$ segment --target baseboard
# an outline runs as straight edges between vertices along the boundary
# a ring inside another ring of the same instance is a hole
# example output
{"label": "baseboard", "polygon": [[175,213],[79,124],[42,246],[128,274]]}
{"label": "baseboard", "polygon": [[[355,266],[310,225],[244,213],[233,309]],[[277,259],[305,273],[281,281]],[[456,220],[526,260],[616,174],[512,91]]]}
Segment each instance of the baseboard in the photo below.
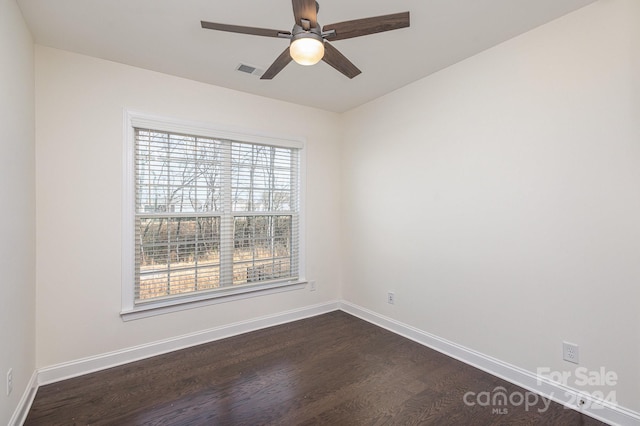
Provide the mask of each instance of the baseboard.
{"label": "baseboard", "polygon": [[27,416],[36,394],[38,385],[37,381],[38,377],[37,371],[34,371],[20,400],[17,407],[9,421],[8,425],[13,426],[19,426],[23,424]]}
{"label": "baseboard", "polygon": [[[591,398],[576,390],[542,378],[534,373],[509,364],[444,339],[346,301],[341,301],[338,306],[343,311],[435,350],[537,394],[541,395],[565,406],[612,425],[640,425],[640,413],[615,405]],[[576,406],[579,397],[586,401],[583,408]]]}
{"label": "baseboard", "polygon": [[339,309],[339,301],[334,301],[302,308],[222,326],[177,337],[111,352],[38,369],[37,384],[43,385],[79,376],[174,351],[273,326],[323,314]]}
{"label": "baseboard", "polygon": [[[640,426],[640,413],[585,396],[578,391],[540,377],[533,373],[449,341],[346,301],[333,301],[325,303],[231,324],[181,336],[43,368],[35,372],[11,420],[10,425],[21,425],[25,420],[38,386],[55,382],[197,345],[334,311],[340,310],[414,341],[540,395],[611,425]],[[587,400],[586,409],[575,405],[579,397]]]}

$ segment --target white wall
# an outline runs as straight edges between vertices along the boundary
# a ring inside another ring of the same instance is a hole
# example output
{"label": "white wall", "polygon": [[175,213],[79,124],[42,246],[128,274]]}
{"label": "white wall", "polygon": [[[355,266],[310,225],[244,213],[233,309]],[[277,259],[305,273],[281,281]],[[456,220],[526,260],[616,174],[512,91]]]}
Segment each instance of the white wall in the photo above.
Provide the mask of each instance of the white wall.
{"label": "white wall", "polygon": [[[33,41],[14,0],[0,0],[0,127],[2,131],[0,138],[0,268],[3,274],[0,289],[0,424],[7,424],[27,386],[35,367],[34,355],[35,351],[35,207],[34,185],[35,169],[34,144],[34,62]],[[6,372],[13,368],[14,388],[12,394],[7,396],[5,390]]]}
{"label": "white wall", "polygon": [[[636,0],[610,0],[598,2],[354,110],[344,115],[343,194],[344,299],[535,373],[538,367],[574,372],[573,366],[561,360],[561,341],[566,340],[580,345],[580,365],[594,370],[602,366],[618,374],[617,397],[619,404],[640,412],[640,146],[640,2]],[[386,291],[395,290],[396,305],[386,304]]]}
{"label": "white wall", "polygon": [[[38,171],[36,181],[37,201],[37,366],[42,367],[178,336],[197,331],[337,299],[340,284],[339,255],[339,183],[339,130],[337,114],[298,106],[71,53],[38,46],[36,50],[36,154]],[[205,307],[128,322],[121,321],[121,221],[123,108],[181,119],[206,122],[256,131],[307,138],[307,278],[317,280],[318,291],[298,290]]]}
{"label": "white wall", "polygon": [[[342,297],[349,301],[533,372],[539,367],[572,370],[559,356],[562,339],[580,344],[581,365],[594,369],[604,366],[620,376],[616,397],[622,405],[640,412],[640,285],[640,190],[640,3],[635,0],[603,0],[341,116],[44,47],[36,47],[37,270],[37,367],[42,367]],[[294,291],[123,323],[119,316],[120,302],[122,108],[308,138],[307,239],[307,278],[318,280],[318,292]],[[19,320],[26,360],[34,349],[28,325],[30,278],[27,265],[34,260],[28,243],[19,242],[26,253],[10,265],[27,287],[2,287],[1,292],[20,292],[25,307],[13,306],[2,322]],[[2,182],[32,176],[33,164],[28,161],[30,112],[27,101],[22,114],[1,97],[2,118],[26,134],[19,158],[1,169]],[[33,233],[28,223],[32,197],[13,184],[8,199],[22,201],[20,209],[2,214],[20,222],[6,231]],[[3,91],[23,85],[29,94],[27,67],[14,63],[19,71],[0,81]],[[24,28],[24,49],[14,42],[0,44],[1,54],[20,58],[31,51]],[[12,1],[4,1],[0,24],[21,24]],[[387,290],[396,292],[396,305],[385,304]],[[21,148],[3,140],[4,151]],[[33,361],[23,362],[24,370],[29,374]],[[5,369],[5,355],[2,351],[0,367]]]}

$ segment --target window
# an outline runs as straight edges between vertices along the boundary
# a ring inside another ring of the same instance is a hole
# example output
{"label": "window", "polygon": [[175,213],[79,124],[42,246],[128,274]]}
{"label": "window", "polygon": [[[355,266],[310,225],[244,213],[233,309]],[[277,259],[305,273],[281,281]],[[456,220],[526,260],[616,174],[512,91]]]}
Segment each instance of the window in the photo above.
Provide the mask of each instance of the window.
{"label": "window", "polygon": [[300,142],[226,132],[209,127],[177,125],[167,121],[147,118],[129,114],[127,124],[129,135],[127,165],[125,184],[130,187],[124,203],[133,207],[125,216],[125,226],[131,228],[124,234],[130,249],[123,252],[124,274],[123,313],[196,302],[232,295],[299,284],[301,275],[300,260]]}

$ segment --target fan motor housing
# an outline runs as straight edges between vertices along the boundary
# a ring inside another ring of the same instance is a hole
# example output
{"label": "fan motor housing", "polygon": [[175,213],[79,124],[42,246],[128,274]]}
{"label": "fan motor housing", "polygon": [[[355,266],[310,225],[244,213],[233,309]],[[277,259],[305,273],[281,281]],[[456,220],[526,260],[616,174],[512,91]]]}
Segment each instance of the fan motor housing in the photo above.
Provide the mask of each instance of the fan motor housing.
{"label": "fan motor housing", "polygon": [[323,41],[322,33],[319,26],[306,30],[300,26],[296,24],[293,28],[292,32],[291,41],[294,41],[298,39],[305,38],[313,38],[319,41]]}

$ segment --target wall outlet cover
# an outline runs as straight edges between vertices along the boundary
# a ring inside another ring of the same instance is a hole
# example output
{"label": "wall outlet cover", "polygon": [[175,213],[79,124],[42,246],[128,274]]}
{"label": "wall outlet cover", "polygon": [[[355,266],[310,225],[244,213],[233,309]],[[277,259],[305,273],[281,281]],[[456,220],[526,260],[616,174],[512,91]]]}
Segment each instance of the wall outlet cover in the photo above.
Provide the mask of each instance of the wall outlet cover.
{"label": "wall outlet cover", "polygon": [[577,344],[570,343],[565,341],[563,344],[563,360],[573,363],[578,364],[579,362],[579,348]]}
{"label": "wall outlet cover", "polygon": [[6,393],[8,397],[12,392],[13,388],[13,376],[12,369],[9,369],[7,372],[6,389]]}

